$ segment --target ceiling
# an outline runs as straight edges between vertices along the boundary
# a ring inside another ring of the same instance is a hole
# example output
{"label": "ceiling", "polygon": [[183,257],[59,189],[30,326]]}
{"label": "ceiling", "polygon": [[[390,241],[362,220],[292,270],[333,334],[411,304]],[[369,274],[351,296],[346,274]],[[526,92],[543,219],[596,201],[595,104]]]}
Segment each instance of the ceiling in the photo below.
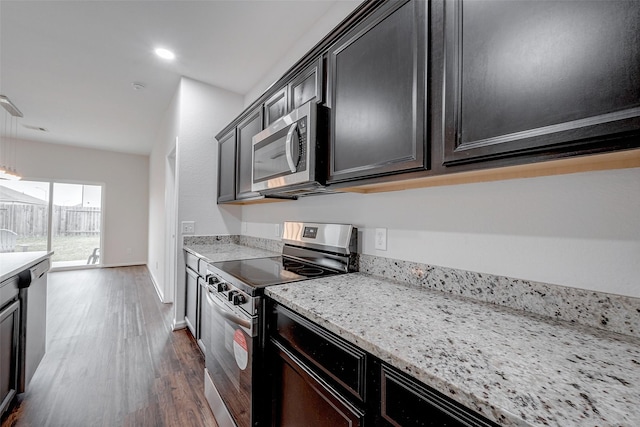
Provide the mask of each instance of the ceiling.
{"label": "ceiling", "polygon": [[[0,94],[7,95],[24,114],[18,125],[17,138],[142,154],[150,153],[156,131],[177,88],[181,75],[242,94],[247,93],[278,61],[305,31],[337,2],[325,0],[267,1],[161,1],[151,0],[129,1],[48,1],[0,0]],[[153,52],[160,45],[176,52],[176,59],[171,62],[158,58]],[[134,90],[133,82],[144,84],[144,89]],[[29,128],[45,128],[46,132]]]}

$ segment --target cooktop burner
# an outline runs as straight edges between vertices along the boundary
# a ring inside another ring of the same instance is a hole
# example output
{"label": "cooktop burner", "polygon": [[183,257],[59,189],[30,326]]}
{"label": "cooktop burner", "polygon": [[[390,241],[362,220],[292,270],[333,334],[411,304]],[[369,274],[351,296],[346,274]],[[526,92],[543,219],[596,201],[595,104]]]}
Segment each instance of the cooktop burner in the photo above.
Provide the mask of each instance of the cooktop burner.
{"label": "cooktop burner", "polygon": [[282,284],[292,282],[308,279],[312,277],[316,277],[337,274],[334,271],[314,266],[308,265],[280,256],[275,257],[216,262],[212,266],[253,288],[257,289],[272,285]]}

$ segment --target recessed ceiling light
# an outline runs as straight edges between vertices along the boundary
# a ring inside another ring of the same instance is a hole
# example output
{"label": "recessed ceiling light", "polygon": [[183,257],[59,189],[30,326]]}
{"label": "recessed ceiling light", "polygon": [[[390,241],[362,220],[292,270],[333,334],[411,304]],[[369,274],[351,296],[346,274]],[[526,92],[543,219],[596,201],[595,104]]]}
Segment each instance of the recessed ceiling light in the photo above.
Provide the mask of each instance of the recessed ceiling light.
{"label": "recessed ceiling light", "polygon": [[167,60],[171,60],[175,59],[175,54],[171,51],[167,49],[163,48],[156,48],[155,50],[155,54],[160,57]]}

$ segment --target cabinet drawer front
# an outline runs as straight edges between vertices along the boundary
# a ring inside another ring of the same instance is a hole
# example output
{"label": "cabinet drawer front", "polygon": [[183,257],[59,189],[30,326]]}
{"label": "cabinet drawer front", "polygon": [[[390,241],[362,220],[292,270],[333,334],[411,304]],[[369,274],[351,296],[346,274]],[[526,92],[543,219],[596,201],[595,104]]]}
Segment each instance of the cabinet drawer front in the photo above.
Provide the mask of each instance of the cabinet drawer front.
{"label": "cabinet drawer front", "polygon": [[483,418],[438,392],[387,366],[383,365],[381,371],[381,417],[388,425],[397,426],[422,426],[427,427],[432,426],[469,427],[497,427],[497,424]]}
{"label": "cabinet drawer front", "polygon": [[275,330],[273,334],[286,343],[305,358],[311,364],[317,368],[323,377],[343,387],[360,401],[364,401],[365,387],[365,352],[280,305],[275,305]]}
{"label": "cabinet drawer front", "polygon": [[364,419],[364,411],[353,406],[321,378],[314,371],[295,355],[278,342],[272,341],[277,353],[276,372],[276,379],[274,383],[275,402],[273,424],[282,427],[312,426],[321,427],[358,427],[363,425]]}
{"label": "cabinet drawer front", "polygon": [[190,253],[185,251],[185,262],[187,267],[191,268],[194,272],[198,272],[199,270],[199,258],[196,256]]}

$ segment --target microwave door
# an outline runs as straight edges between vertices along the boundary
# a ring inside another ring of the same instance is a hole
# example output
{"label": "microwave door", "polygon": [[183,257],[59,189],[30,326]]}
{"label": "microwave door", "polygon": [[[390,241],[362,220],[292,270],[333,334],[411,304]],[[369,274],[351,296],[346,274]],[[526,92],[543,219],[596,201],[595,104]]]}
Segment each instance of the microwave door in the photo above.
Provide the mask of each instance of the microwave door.
{"label": "microwave door", "polygon": [[271,142],[261,146],[254,146],[254,166],[253,176],[254,182],[259,181],[263,181],[276,176],[284,174],[290,171],[289,164],[287,160],[286,135]]}
{"label": "microwave door", "polygon": [[308,103],[273,124],[253,137],[252,166],[252,191],[260,192],[267,195],[276,193],[285,187],[304,185],[312,180],[312,171],[315,166],[315,135],[314,122],[316,105]]}

